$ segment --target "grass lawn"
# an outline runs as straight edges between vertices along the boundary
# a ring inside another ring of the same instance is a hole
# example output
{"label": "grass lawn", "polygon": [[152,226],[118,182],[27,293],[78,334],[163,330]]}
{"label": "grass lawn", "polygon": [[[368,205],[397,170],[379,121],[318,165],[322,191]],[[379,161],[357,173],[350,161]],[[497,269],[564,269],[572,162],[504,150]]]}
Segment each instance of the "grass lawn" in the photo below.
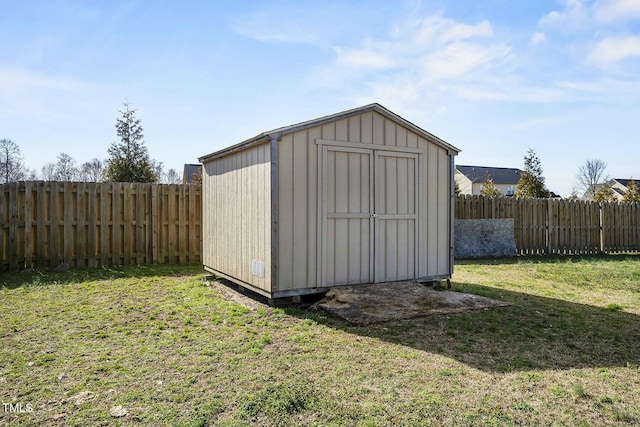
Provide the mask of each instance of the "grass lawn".
{"label": "grass lawn", "polygon": [[205,282],[201,267],[150,267],[0,274],[0,409],[0,425],[182,425],[186,426],[299,425],[570,425],[639,425],[640,417],[640,258],[636,256],[612,256],[600,258],[527,258],[457,263],[452,288],[511,302],[509,307],[362,327],[356,327],[327,315],[294,308],[247,308],[224,298],[219,285]]}

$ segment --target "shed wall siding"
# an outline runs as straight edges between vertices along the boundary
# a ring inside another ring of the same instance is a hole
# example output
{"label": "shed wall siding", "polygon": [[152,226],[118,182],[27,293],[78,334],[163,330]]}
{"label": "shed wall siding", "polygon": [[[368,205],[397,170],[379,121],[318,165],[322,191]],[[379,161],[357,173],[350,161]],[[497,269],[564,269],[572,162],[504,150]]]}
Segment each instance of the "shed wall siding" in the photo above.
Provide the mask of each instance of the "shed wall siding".
{"label": "shed wall siding", "polygon": [[[203,255],[204,265],[266,291],[271,291],[271,236],[270,145],[265,143],[204,164],[203,189],[206,207],[203,211]],[[252,264],[254,260],[264,263],[264,278],[252,274]]]}
{"label": "shed wall siding", "polygon": [[418,178],[419,196],[419,230],[418,263],[416,270],[416,277],[448,276],[450,267],[449,229],[450,213],[450,158],[446,150],[426,140],[415,133],[375,112],[368,112],[285,135],[278,145],[278,282],[273,291],[283,291],[318,287],[318,252],[320,248],[319,233],[319,182],[322,178],[319,174],[321,152],[315,140],[339,141],[363,144],[363,148],[392,150],[396,147],[423,150],[418,156],[419,168]]}

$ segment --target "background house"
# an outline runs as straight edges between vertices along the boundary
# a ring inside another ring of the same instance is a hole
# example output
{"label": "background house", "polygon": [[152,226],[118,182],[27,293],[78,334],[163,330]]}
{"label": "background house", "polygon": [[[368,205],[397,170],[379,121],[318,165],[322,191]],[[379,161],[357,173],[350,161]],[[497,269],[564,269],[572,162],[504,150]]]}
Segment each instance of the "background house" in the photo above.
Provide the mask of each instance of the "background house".
{"label": "background house", "polygon": [[190,184],[195,181],[197,182],[201,182],[202,172],[202,164],[185,164],[183,171],[183,177],[182,184]]}
{"label": "background house", "polygon": [[[623,200],[625,194],[628,190],[628,187],[631,181],[636,181],[631,179],[626,179],[614,178],[602,184],[595,184],[595,193],[598,193],[605,185],[611,188],[613,197],[619,202]],[[585,192],[582,197],[583,200],[592,200],[591,192]]]}
{"label": "background house", "polygon": [[622,201],[623,198],[628,189],[629,184],[633,180],[629,179],[621,179],[611,179],[609,182],[613,191],[614,195],[618,201]]}
{"label": "background house", "polygon": [[516,185],[520,179],[521,170],[516,168],[487,167],[481,166],[472,166],[456,165],[454,178],[458,186],[460,194],[480,195],[484,183],[489,176],[502,195],[511,196],[515,195]]}

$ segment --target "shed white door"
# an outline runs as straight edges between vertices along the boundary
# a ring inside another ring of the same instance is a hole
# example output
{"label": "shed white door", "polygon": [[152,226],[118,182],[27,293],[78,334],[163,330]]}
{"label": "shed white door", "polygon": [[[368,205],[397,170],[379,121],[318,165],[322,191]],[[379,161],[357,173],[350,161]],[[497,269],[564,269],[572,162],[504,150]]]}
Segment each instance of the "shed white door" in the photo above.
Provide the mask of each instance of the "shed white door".
{"label": "shed white door", "polygon": [[417,229],[417,154],[333,146],[324,146],[322,157],[322,179],[323,193],[320,234],[322,248],[319,261],[322,286],[326,286],[411,279],[415,277]]}

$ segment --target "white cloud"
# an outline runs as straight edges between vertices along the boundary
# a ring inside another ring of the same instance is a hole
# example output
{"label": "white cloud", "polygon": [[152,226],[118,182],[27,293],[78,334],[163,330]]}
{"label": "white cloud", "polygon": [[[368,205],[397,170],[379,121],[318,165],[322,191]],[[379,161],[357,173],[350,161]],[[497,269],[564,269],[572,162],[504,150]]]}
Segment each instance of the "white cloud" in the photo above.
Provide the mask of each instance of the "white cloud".
{"label": "white cloud", "polygon": [[589,7],[586,0],[563,0],[562,3],[564,7],[559,11],[553,11],[544,16],[540,21],[539,24],[543,26],[549,26],[565,30],[575,30],[583,28],[590,21],[590,16]]}
{"label": "white cloud", "polygon": [[483,85],[462,85],[454,88],[455,93],[462,98],[470,100],[487,101],[505,101],[531,103],[538,103],[561,102],[568,100],[567,91],[554,86],[548,87],[540,85],[531,86],[523,83],[517,78],[507,78],[487,80]]}
{"label": "white cloud", "polygon": [[620,61],[630,57],[640,56],[640,36],[618,36],[605,38],[594,45],[590,50],[587,57],[588,61],[595,64],[606,64]]}
{"label": "white cloud", "polygon": [[601,104],[613,104],[617,103],[622,99],[632,100],[634,103],[640,96],[640,82],[635,79],[626,79],[606,77],[602,77],[591,80],[565,80],[557,82],[555,86],[569,96],[573,101],[582,100],[597,100]]}
{"label": "white cloud", "polygon": [[[340,2],[319,2],[315,5],[308,2],[256,2],[257,7],[252,7],[232,21],[230,25],[232,30],[241,35],[261,42],[320,45],[325,44],[332,40],[338,39],[357,30],[359,21],[363,19],[362,14],[354,12],[350,5]],[[352,14],[348,19],[343,18]]]}
{"label": "white cloud", "polygon": [[562,32],[571,34],[571,38],[564,41],[569,54],[574,55],[578,53],[584,56],[586,64],[601,66],[610,66],[631,57],[640,56],[640,37],[630,32],[631,24],[640,19],[640,0],[563,0],[561,9],[552,12],[544,16],[539,22],[539,26],[556,29]]}
{"label": "white cloud", "polygon": [[396,63],[387,53],[378,51],[378,52],[367,48],[363,49],[359,49],[341,48],[335,48],[338,60],[343,66],[358,69],[366,68],[375,70],[392,68]]}
{"label": "white cloud", "polygon": [[599,82],[591,81],[573,81],[567,80],[565,81],[560,81],[557,83],[558,87],[573,91],[596,94],[597,93],[601,93],[603,89],[603,85]]}
{"label": "white cloud", "polygon": [[424,79],[429,82],[461,77],[472,74],[476,71],[484,70],[488,70],[502,63],[508,56],[510,52],[510,47],[503,45],[493,45],[487,46],[477,43],[464,42],[466,43],[453,43],[442,47],[435,52],[424,57]]}
{"label": "white cloud", "polygon": [[566,120],[562,117],[556,116],[545,116],[543,117],[537,117],[511,125],[511,128],[517,130],[524,130],[529,131],[546,127],[556,124],[564,122]]}
{"label": "white cloud", "polygon": [[0,91],[5,92],[14,92],[39,89],[56,89],[63,90],[72,89],[78,87],[79,83],[70,79],[64,78],[54,78],[45,74],[16,68],[0,67]]}
{"label": "white cloud", "polygon": [[61,117],[63,111],[71,111],[60,108],[60,105],[67,103],[74,99],[89,103],[93,101],[97,94],[109,93],[111,91],[94,83],[63,77],[54,77],[44,73],[13,67],[0,67],[0,113],[5,117],[51,120]]}
{"label": "white cloud", "polygon": [[640,1],[636,0],[597,0],[593,1],[585,0],[562,0],[563,8],[557,11],[553,11],[544,16],[539,23],[541,25],[554,27],[566,31],[572,31],[589,28],[601,24],[611,24],[617,22],[624,22],[640,18]]}
{"label": "white cloud", "polygon": [[542,32],[536,32],[531,36],[529,44],[534,46],[537,45],[544,43],[547,39],[546,34]]}
{"label": "white cloud", "polygon": [[398,23],[387,38],[368,39],[354,47],[335,47],[336,56],[333,62],[317,71],[311,79],[314,84],[331,87],[351,86],[355,85],[366,86],[370,92],[386,97],[390,95],[406,97],[417,96],[435,83],[468,78],[476,73],[485,72],[501,65],[507,60],[511,51],[509,46],[492,40],[493,27],[486,20],[476,24],[462,23],[436,15],[419,20],[414,19]]}
{"label": "white cloud", "polygon": [[424,45],[441,44],[475,38],[490,38],[493,34],[493,29],[489,22],[483,21],[475,25],[470,25],[462,23],[436,15],[424,19],[406,23],[406,29],[403,31],[397,31],[398,38],[406,37],[412,39],[418,45]]}
{"label": "white cloud", "polygon": [[611,22],[621,20],[627,20],[635,18],[640,18],[640,2],[637,0],[599,0],[594,3],[593,8],[594,17],[597,21],[604,22]]}
{"label": "white cloud", "polygon": [[281,23],[277,26],[273,25],[266,25],[249,20],[250,21],[238,22],[234,23],[232,27],[238,34],[250,38],[263,42],[299,43],[312,44],[316,43],[318,35],[302,22],[287,22]]}

